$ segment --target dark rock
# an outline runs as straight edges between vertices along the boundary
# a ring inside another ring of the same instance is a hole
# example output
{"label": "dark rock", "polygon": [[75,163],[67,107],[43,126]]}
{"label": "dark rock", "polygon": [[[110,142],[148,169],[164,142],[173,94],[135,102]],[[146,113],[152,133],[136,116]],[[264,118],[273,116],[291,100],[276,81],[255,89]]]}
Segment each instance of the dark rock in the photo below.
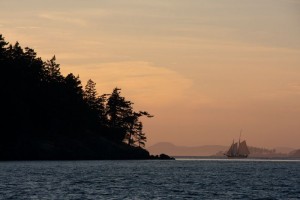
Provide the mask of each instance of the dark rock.
{"label": "dark rock", "polygon": [[151,159],[168,160],[175,160],[175,158],[173,157],[171,157],[165,154],[161,154],[159,155],[151,155],[150,158]]}
{"label": "dark rock", "polygon": [[176,159],[165,154],[160,154],[159,158],[161,159],[168,160],[173,160]]}

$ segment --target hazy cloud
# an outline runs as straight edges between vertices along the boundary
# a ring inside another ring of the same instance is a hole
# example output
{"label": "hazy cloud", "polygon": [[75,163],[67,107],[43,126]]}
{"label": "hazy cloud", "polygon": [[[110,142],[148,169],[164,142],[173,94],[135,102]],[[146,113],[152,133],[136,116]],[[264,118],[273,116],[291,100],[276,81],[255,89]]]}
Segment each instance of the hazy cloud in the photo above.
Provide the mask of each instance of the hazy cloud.
{"label": "hazy cloud", "polygon": [[[288,145],[296,147],[299,140],[300,76],[299,3],[295,0],[278,1],[200,0],[183,1],[179,0],[166,1],[156,0],[151,1],[139,0],[95,1],[68,0],[64,1],[38,0],[20,1],[1,1],[0,18],[1,33],[11,44],[18,40],[22,47],[28,46],[35,49],[40,57],[46,60],[55,55],[63,73],[73,73],[80,76],[83,84],[90,78],[96,82],[99,93],[110,93],[115,86],[122,87],[122,92],[140,108],[148,110],[156,116],[145,127],[149,133],[148,137],[150,142],[157,142],[163,139],[179,144],[196,145],[217,143],[226,144],[244,126],[250,145]],[[268,140],[268,144],[263,144],[262,136],[269,139],[271,135],[272,141]]]}
{"label": "hazy cloud", "polygon": [[110,93],[114,87],[121,87],[128,96],[146,104],[150,103],[151,105],[162,106],[166,104],[175,104],[186,96],[186,91],[190,89],[193,81],[185,77],[175,71],[162,67],[153,66],[152,64],[147,62],[136,61],[134,62],[128,62],[106,63],[100,64],[93,67],[85,68],[77,68],[84,82],[90,78],[96,82],[99,91],[103,91],[103,93]]}
{"label": "hazy cloud", "polygon": [[58,23],[65,23],[72,24],[76,25],[83,26],[87,25],[87,21],[85,20],[81,17],[71,16],[70,14],[61,12],[48,12],[50,13],[45,13],[39,14],[39,17],[43,19],[54,21]]}

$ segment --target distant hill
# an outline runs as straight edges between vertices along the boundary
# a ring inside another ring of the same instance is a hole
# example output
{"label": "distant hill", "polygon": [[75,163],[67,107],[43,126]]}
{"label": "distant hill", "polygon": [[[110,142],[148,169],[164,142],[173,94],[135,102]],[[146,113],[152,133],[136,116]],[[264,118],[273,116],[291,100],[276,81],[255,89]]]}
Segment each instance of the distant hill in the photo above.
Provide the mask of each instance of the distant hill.
{"label": "distant hill", "polygon": [[287,154],[295,150],[294,148],[286,147],[277,147],[273,148],[275,149],[277,153],[282,153]]}
{"label": "distant hill", "polygon": [[222,151],[226,151],[228,148],[228,146],[215,145],[195,146],[191,147],[183,146],[177,146],[171,143],[165,142],[161,142],[148,147],[147,149],[150,153],[151,154],[159,154],[163,153],[167,154],[171,156],[210,156],[214,155],[218,152]]}
{"label": "distant hill", "polygon": [[298,150],[295,150],[289,153],[289,157],[295,157],[300,158],[300,149],[296,149]]}
{"label": "distant hill", "polygon": [[[148,147],[147,150],[152,154],[158,154],[165,153],[172,156],[176,157],[177,156],[223,156],[226,151],[227,151],[229,147],[228,146],[216,145],[193,146],[192,147],[184,146],[178,146],[171,143],[165,142],[161,142]],[[250,146],[248,147],[250,152],[249,158],[250,157],[300,157],[300,148],[299,150],[295,150],[291,148],[285,147],[279,147],[272,149],[271,149]]]}

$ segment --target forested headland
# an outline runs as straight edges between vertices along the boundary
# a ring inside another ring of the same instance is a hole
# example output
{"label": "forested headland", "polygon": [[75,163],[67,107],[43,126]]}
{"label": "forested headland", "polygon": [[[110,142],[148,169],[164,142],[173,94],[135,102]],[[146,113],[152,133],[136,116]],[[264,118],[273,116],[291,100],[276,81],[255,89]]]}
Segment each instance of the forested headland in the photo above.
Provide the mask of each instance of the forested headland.
{"label": "forested headland", "polygon": [[0,55],[1,77],[1,110],[2,118],[0,138],[0,160],[20,160],[87,159],[138,159],[161,158],[157,156],[150,156],[149,152],[144,149],[147,138],[143,128],[142,117],[149,118],[154,117],[146,111],[134,111],[133,103],[122,96],[120,88],[114,88],[111,94],[98,95],[95,82],[91,79],[83,86],[79,77],[71,73],[65,76],[61,74],[59,66],[54,55],[50,60],[43,61],[34,50],[28,47],[23,49],[17,42],[13,45],[5,41],[4,37],[0,34]]}

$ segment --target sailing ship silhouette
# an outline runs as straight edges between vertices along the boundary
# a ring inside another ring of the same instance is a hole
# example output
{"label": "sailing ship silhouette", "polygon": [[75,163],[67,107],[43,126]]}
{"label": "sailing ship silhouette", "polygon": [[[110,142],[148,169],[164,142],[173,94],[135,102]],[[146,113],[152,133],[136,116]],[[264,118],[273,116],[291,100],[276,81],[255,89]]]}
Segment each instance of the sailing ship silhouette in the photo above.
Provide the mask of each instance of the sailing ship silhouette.
{"label": "sailing ship silhouette", "polygon": [[240,141],[241,135],[242,130],[240,133],[239,142],[234,142],[234,139],[229,149],[224,155],[228,156],[226,157],[229,158],[247,158],[250,153],[250,152],[246,143],[246,140]]}

